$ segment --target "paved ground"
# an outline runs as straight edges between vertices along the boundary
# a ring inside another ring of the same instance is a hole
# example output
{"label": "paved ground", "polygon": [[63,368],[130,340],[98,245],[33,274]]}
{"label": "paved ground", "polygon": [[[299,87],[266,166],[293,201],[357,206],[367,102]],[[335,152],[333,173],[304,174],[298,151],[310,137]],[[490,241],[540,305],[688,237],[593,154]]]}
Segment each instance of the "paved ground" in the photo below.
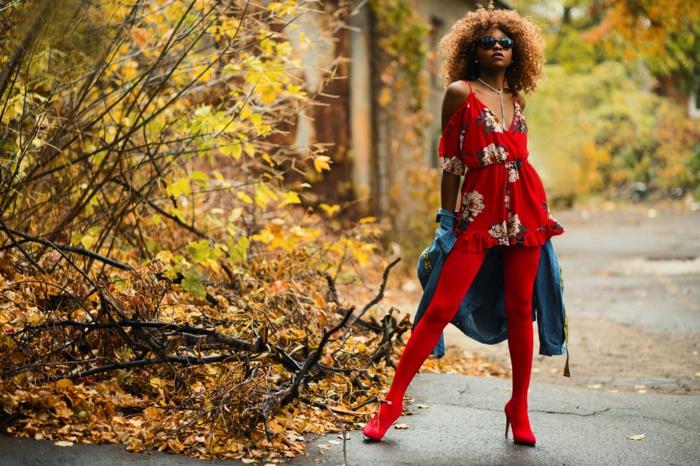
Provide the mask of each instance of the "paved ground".
{"label": "paved ground", "polygon": [[[700,422],[697,415],[700,402],[699,396],[657,395],[630,393],[611,393],[545,384],[534,385],[529,398],[531,426],[537,438],[537,444],[534,448],[515,444],[504,436],[505,419],[502,409],[509,396],[510,382],[502,379],[482,378],[457,375],[418,374],[409,391],[416,404],[429,405],[427,409],[412,408],[413,416],[404,416],[397,422],[409,424],[407,430],[391,429],[381,442],[368,441],[358,432],[353,432],[347,446],[348,465],[470,465],[475,464],[526,465],[530,464],[585,465],[618,464],[641,465],[696,465],[700,456]],[[308,458],[300,458],[291,464],[312,464],[343,465],[342,445],[334,445],[330,448],[318,448],[339,436],[325,436],[310,446]],[[626,437],[644,434],[643,440],[631,440]]]}
{"label": "paved ground", "polygon": [[[419,374],[408,391],[415,401],[406,407],[414,414],[404,416],[397,422],[409,425],[407,430],[391,429],[380,443],[364,440],[360,432],[351,432],[347,445],[347,465],[525,465],[534,464],[581,465],[621,464],[636,465],[696,465],[700,456],[700,422],[697,415],[700,402],[699,396],[626,393],[613,393],[541,383],[534,385],[530,397],[530,421],[538,442],[534,448],[515,444],[504,436],[505,419],[502,409],[509,396],[510,382],[502,379],[439,374]],[[129,453],[119,446],[90,446],[56,447],[49,441],[18,440],[0,436],[0,462],[3,466],[54,465],[96,466],[136,464],[141,465],[204,465],[243,464],[236,462],[206,462],[179,456],[155,453],[145,454]],[[337,434],[318,438],[308,446],[308,455],[294,460],[293,465],[343,465],[342,443]],[[628,439],[643,434],[642,440]],[[416,408],[419,403],[428,407],[423,409]]]}

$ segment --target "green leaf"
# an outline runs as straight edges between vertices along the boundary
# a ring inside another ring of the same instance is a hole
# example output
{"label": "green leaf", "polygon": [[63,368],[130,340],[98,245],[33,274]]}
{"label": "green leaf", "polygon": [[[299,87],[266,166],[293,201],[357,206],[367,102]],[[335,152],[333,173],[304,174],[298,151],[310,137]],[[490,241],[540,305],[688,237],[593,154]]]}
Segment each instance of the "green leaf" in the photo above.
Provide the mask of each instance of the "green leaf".
{"label": "green leaf", "polygon": [[181,283],[183,289],[192,295],[199,298],[204,298],[206,295],[206,290],[201,280],[196,271],[192,270],[186,273],[185,277]]}
{"label": "green leaf", "polygon": [[207,239],[203,239],[198,241],[189,243],[187,246],[187,250],[195,263],[205,263],[209,258],[214,256],[208,243]]}

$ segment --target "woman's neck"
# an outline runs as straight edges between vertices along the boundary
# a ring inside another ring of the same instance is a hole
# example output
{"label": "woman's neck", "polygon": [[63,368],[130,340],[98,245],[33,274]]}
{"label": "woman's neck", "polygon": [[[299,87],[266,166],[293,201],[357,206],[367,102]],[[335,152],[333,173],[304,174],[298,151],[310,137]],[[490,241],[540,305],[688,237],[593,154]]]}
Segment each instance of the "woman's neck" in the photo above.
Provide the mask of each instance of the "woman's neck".
{"label": "woman's neck", "polygon": [[505,74],[501,71],[494,73],[489,73],[488,71],[480,70],[480,74],[479,78],[487,83],[494,88],[499,90],[504,88],[505,82]]}

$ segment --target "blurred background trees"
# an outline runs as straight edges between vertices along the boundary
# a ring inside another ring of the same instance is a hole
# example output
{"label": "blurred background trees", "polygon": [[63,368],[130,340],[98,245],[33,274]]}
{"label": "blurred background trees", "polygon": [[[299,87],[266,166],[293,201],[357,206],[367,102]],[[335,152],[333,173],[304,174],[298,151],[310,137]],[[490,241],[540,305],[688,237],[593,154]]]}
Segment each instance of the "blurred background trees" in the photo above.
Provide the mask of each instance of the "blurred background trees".
{"label": "blurred background trees", "polygon": [[700,9],[696,3],[677,0],[639,1],[574,0],[570,1],[510,1],[521,13],[529,15],[542,27],[547,39],[547,79],[530,100],[529,117],[534,129],[530,140],[533,154],[540,159],[545,177],[555,196],[566,198],[568,205],[592,195],[608,198],[647,196],[679,198],[688,195],[700,200],[700,61]]}

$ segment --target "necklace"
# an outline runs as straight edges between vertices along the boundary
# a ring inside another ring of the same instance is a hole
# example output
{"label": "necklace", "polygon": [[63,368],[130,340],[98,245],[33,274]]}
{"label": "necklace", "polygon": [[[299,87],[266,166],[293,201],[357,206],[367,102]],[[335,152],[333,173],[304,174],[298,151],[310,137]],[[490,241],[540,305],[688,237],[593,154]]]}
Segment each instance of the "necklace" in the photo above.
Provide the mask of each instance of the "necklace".
{"label": "necklace", "polygon": [[483,80],[479,77],[478,80],[484,84],[498,94],[501,110],[502,116],[500,124],[501,128],[505,131],[506,129],[504,126],[505,121],[504,104],[503,106],[502,94],[505,88],[498,90]]}

